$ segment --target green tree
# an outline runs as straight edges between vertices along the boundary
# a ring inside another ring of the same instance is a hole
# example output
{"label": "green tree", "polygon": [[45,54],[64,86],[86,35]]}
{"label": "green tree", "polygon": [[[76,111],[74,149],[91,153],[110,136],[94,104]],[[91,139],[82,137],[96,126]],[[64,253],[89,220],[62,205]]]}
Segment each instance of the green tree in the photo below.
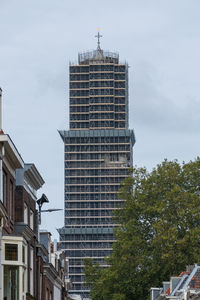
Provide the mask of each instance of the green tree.
{"label": "green tree", "polygon": [[177,275],[185,268],[186,264],[200,263],[200,158],[188,163],[179,164],[178,161],[164,161],[150,172],[143,168],[133,168],[132,175],[125,180],[119,193],[121,198],[125,200],[123,207],[115,213],[115,217],[120,225],[116,230],[115,234],[117,239],[113,246],[113,252],[108,261],[110,267],[106,269],[102,269],[97,265],[93,265],[91,261],[86,261],[86,282],[91,288],[91,298],[95,300],[141,300],[148,299],[150,286],[160,286],[163,280],[167,280],[172,275]]}

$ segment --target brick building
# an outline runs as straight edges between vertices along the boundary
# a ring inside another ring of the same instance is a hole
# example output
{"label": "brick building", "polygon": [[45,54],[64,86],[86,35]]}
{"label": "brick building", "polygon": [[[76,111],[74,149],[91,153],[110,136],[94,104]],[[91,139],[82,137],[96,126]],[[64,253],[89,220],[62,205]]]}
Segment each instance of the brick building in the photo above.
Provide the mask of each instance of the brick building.
{"label": "brick building", "polygon": [[[37,192],[43,185],[44,181],[34,164],[25,164],[13,142],[8,134],[4,134],[1,124],[1,88],[0,90],[0,299],[5,300],[62,300],[66,299],[66,269],[60,255],[55,255],[57,263],[53,265],[50,260],[50,248],[47,248],[39,242],[39,225],[38,213],[36,208]],[[60,297],[54,296],[57,286],[60,291]]]}
{"label": "brick building", "polygon": [[42,295],[41,299],[52,300],[63,300],[67,299],[67,290],[71,287],[69,278],[68,280],[67,272],[68,262],[63,251],[54,251],[54,246],[51,242],[51,233],[43,230],[40,234],[40,244],[44,246],[47,251],[42,257],[41,264],[41,273],[40,278],[41,276],[42,292],[41,290]]}
{"label": "brick building", "polygon": [[23,169],[16,169],[16,178],[15,201],[15,233],[24,237],[26,241],[27,245],[27,251],[26,255],[27,259],[27,287],[26,292],[31,295],[37,297],[37,257],[36,246],[38,243],[38,231],[36,205],[37,195],[37,191],[41,188],[44,183],[44,181],[34,164],[25,164]]}
{"label": "brick building", "polygon": [[24,285],[25,281],[25,274],[26,270],[25,257],[26,241],[24,237],[14,236],[15,208],[15,172],[17,168],[24,168],[24,163],[15,146],[9,136],[9,135],[1,133],[0,138],[0,149],[1,153],[0,170],[0,177],[1,205],[5,214],[2,224],[1,249],[1,265],[0,270],[1,278],[0,287],[1,285],[0,298],[4,300],[21,298],[25,297]]}

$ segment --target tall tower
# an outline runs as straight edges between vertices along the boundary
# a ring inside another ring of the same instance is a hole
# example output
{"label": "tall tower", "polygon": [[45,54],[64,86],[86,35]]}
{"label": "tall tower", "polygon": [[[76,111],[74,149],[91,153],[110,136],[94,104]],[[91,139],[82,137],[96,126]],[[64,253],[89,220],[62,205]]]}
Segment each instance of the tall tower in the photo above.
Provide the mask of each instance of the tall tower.
{"label": "tall tower", "polygon": [[70,97],[69,101],[70,115],[70,130],[59,132],[63,140],[65,149],[65,212],[64,227],[58,230],[60,237],[60,248],[66,250],[66,255],[69,260],[69,274],[73,284],[71,294],[81,294],[84,300],[89,298],[89,292],[84,285],[84,266],[83,259],[89,256],[106,268],[104,257],[111,255],[114,238],[113,230],[117,225],[112,218],[113,211],[119,208],[122,202],[117,195],[121,183],[128,175],[129,169],[132,165],[132,148],[135,142],[133,130],[128,129],[128,65],[119,62],[119,54],[103,51],[100,46],[100,33],[97,34],[98,41],[96,50],[78,54],[78,64],[69,65],[70,87]]}

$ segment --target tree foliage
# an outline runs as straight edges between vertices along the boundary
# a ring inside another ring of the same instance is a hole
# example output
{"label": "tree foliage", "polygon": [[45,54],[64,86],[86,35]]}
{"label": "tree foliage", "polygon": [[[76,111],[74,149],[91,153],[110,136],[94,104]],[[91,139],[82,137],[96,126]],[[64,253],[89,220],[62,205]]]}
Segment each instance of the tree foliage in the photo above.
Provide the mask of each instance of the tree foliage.
{"label": "tree foliage", "polygon": [[102,269],[97,265],[93,265],[91,261],[87,260],[85,264],[86,268],[85,272],[87,285],[91,286],[91,298],[95,300],[141,300],[148,299],[149,289],[153,286],[160,286],[163,280],[167,280],[172,275],[176,275],[185,268],[186,265],[200,262],[200,198],[199,194],[200,190],[200,159],[187,163],[179,164],[178,161],[164,161],[150,172],[143,168],[133,168],[132,175],[125,180],[120,191],[120,197],[125,200],[122,209],[118,210],[115,216],[120,225],[117,229],[115,233],[117,240],[113,246],[113,254],[107,259],[110,267],[106,269]]}

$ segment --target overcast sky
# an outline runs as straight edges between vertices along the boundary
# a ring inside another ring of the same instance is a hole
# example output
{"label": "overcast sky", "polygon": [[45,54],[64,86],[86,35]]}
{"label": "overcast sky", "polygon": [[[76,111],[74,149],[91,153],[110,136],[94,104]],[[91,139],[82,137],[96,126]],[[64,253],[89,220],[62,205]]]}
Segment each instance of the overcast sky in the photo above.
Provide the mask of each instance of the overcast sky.
{"label": "overcast sky", "polygon": [[[94,37],[98,26],[102,34],[101,45],[104,50],[117,51],[122,62],[127,61],[129,65],[129,86],[130,128],[134,128],[136,137],[136,143],[134,147],[134,163],[138,166],[146,166],[149,170],[165,158],[189,161],[200,155],[200,4],[200,0],[106,0],[97,1],[93,0],[0,0],[0,85],[3,90],[3,130],[10,135],[22,156],[25,162],[33,162],[46,182],[43,188],[39,191],[38,196],[45,192],[51,203],[44,208],[54,207],[63,209],[64,197],[64,190],[63,143],[57,132],[58,129],[68,129],[68,67],[70,61],[76,61],[78,53],[96,48],[96,41]],[[64,225],[63,212],[57,212],[42,216],[42,227],[51,231],[56,236],[56,229]]]}

